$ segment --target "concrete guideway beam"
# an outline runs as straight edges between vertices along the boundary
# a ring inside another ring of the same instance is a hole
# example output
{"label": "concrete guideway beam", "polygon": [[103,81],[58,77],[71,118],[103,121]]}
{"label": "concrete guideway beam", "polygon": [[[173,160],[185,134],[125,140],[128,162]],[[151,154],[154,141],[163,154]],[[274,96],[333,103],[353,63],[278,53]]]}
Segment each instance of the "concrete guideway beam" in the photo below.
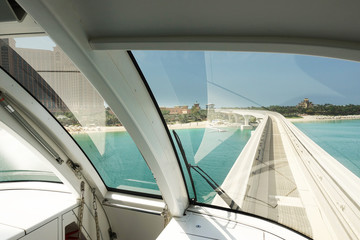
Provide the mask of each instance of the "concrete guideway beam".
{"label": "concrete guideway beam", "polygon": [[273,115],[269,114],[269,118],[263,142],[261,143],[263,152],[259,157],[254,160],[249,178],[248,184],[243,206],[244,211],[253,213],[273,220],[297,230],[308,236],[312,237],[312,230],[305,210],[300,197],[298,189],[288,162],[288,158],[285,152],[281,133],[277,119]]}
{"label": "concrete guideway beam", "polygon": [[252,130],[254,126],[250,125],[250,119],[251,117],[255,117],[257,120],[263,118],[266,111],[256,110],[250,110],[244,109],[246,110],[238,109],[215,109],[215,112],[226,114],[230,123],[233,117],[235,121],[235,123],[240,123],[240,119],[244,119],[244,123],[240,126],[241,128],[241,130]]}
{"label": "concrete guideway beam", "polygon": [[244,121],[244,125],[241,126],[242,131],[243,130],[247,129],[251,130],[253,128],[249,123],[249,122],[251,115],[243,115]]}
{"label": "concrete guideway beam", "polygon": [[318,205],[307,180],[309,176],[305,175],[304,171],[298,171],[302,168],[299,165],[299,155],[295,150],[292,143],[290,138],[286,130],[284,125],[284,121],[278,119],[279,130],[281,134],[284,147],[287,157],[290,168],[292,171],[293,175],[302,204],[305,210],[312,229],[312,237],[315,239],[333,239],[334,234],[332,229],[327,225],[323,218]]}
{"label": "concrete guideway beam", "polygon": [[[314,224],[313,229],[316,229],[318,235],[313,238],[326,239],[360,239],[360,230],[358,226],[360,226],[360,198],[358,194],[360,191],[360,179],[346,168],[282,116],[279,117],[288,138],[288,144],[293,146],[294,156],[298,156],[295,161],[292,161],[293,167],[297,169],[297,184],[302,185],[303,200],[308,206],[309,215],[312,219]],[[324,235],[324,227],[319,227],[319,220],[323,221],[331,238]],[[306,191],[306,184],[308,187]]]}
{"label": "concrete guideway beam", "polygon": [[[223,182],[222,187],[244,211],[249,212],[272,219],[271,216],[275,216],[274,220],[298,230],[315,239],[359,239],[360,213],[360,208],[358,192],[360,192],[360,179],[353,174],[311,140],[280,114],[264,111],[262,116],[256,117],[265,119],[260,124],[234,164],[228,175]],[[228,114],[246,115],[246,110],[227,110]],[[213,204],[222,206],[221,198],[215,197]]]}
{"label": "concrete guideway beam", "polygon": [[[229,173],[225,179],[221,187],[230,195],[239,206],[241,206],[247,189],[247,184],[251,170],[252,165],[254,160],[261,154],[261,142],[264,138],[263,134],[264,134],[267,123],[267,118],[265,115],[264,119],[254,132],[241,153],[235,162]],[[226,207],[220,197],[216,196],[213,201],[213,205],[218,205]],[[240,184],[233,184],[235,183],[242,183]]]}

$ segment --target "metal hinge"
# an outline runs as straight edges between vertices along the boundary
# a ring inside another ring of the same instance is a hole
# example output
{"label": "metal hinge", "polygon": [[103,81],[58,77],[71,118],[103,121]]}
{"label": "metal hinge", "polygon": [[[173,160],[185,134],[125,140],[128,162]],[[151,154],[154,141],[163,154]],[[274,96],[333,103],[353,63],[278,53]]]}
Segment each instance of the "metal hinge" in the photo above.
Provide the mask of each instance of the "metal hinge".
{"label": "metal hinge", "polygon": [[164,219],[164,226],[165,228],[170,221],[171,217],[170,211],[169,213],[168,207],[166,204],[165,207],[161,213],[161,217],[162,215]]}
{"label": "metal hinge", "polygon": [[82,171],[82,169],[80,165],[76,163],[75,164],[72,160],[68,159],[70,160],[66,160],[68,161],[66,162],[68,166],[72,169],[78,179],[81,179],[82,177],[81,169]]}

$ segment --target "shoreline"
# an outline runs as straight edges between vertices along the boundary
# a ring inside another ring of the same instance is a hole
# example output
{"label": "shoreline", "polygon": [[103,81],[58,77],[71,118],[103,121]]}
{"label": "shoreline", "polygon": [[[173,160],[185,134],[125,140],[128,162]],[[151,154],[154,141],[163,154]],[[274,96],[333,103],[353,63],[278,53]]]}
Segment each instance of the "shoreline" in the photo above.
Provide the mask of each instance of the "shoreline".
{"label": "shoreline", "polygon": [[[360,115],[350,115],[338,116],[316,115],[306,115],[299,118],[285,118],[289,121],[294,123],[297,122],[316,122],[325,121],[346,120],[353,120],[360,119]],[[114,132],[126,132],[125,126],[105,126],[91,127],[89,128],[85,127],[73,126],[69,126],[64,128],[71,134],[93,133]],[[201,121],[203,122],[180,123],[168,125],[169,130],[190,129],[204,128],[208,127],[217,128],[230,127],[233,125],[222,124],[218,125],[216,124],[212,124],[206,121]]]}
{"label": "shoreline", "polygon": [[339,116],[321,115],[304,115],[306,116],[301,116],[301,118],[286,118],[288,121],[293,122],[316,122],[325,121],[344,120],[355,120],[360,119],[360,115],[347,115]]}
{"label": "shoreline", "polygon": [[[70,126],[64,128],[71,134],[95,133],[112,132],[125,132],[127,131],[124,126],[111,126],[93,127],[89,128],[76,126]],[[169,130],[186,129],[206,128],[209,124],[206,120],[202,122],[195,122],[180,124],[181,123],[176,124],[168,125]],[[225,127],[222,125],[218,125],[220,126],[215,126],[218,127]]]}

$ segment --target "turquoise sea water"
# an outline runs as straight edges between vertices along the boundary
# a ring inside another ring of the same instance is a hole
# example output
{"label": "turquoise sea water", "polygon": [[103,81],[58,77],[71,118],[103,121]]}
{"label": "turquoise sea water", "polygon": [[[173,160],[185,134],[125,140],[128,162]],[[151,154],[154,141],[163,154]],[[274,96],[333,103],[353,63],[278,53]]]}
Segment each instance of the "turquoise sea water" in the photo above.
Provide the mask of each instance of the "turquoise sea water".
{"label": "turquoise sea water", "polygon": [[[135,144],[127,132],[110,132],[108,133],[74,134],[73,137],[87,154],[91,161],[98,171],[106,185],[110,187],[144,192],[144,190],[138,188],[146,188],[145,192],[159,194],[158,188],[151,172],[142,157]],[[187,158],[190,164],[197,164],[213,178],[220,186],[251,135],[251,131],[232,128],[226,128],[221,131],[200,129],[186,129],[176,130],[181,140],[186,153]],[[198,201],[203,202],[209,202],[215,195],[211,187],[196,173],[192,170],[196,189],[198,196]],[[195,162],[195,154],[200,149],[202,154],[198,158],[199,161]],[[204,139],[207,139],[204,146],[199,147]],[[188,176],[185,171],[185,177],[188,182]],[[183,163],[182,157],[179,152],[181,163]],[[106,144],[94,144],[94,142],[104,143]],[[193,196],[192,189],[190,189],[190,195]]]}
{"label": "turquoise sea water", "polygon": [[308,136],[321,147],[356,175],[360,178],[360,120],[334,120],[330,121],[306,122],[293,123],[297,127]]}
{"label": "turquoise sea water", "polygon": [[[110,132],[108,133],[76,134],[73,136],[86,153],[99,172],[106,185],[110,187],[150,193],[161,195],[151,172],[143,159],[141,154],[127,132]],[[220,186],[251,135],[251,131],[232,128],[227,128],[220,131],[209,129],[186,129],[176,130],[181,140],[186,153],[187,158],[190,164],[199,166],[208,174],[209,174]],[[360,120],[343,120],[339,121],[296,123],[295,125],[321,147],[355,174],[360,177]],[[198,173],[192,171],[193,176],[198,199],[199,202],[209,203],[216,194],[213,190]],[[190,197],[194,196],[186,170],[184,174],[189,188]],[[184,168],[183,160],[179,152],[180,160]],[[94,142],[103,142],[104,144],[94,144]]]}
{"label": "turquoise sea water", "polygon": [[114,132],[96,133],[82,134],[74,134],[73,137],[84,151],[101,176],[104,182],[108,187],[115,188],[138,191],[138,188],[143,188],[148,189],[147,193],[159,194],[157,184],[137,147],[127,132]]}

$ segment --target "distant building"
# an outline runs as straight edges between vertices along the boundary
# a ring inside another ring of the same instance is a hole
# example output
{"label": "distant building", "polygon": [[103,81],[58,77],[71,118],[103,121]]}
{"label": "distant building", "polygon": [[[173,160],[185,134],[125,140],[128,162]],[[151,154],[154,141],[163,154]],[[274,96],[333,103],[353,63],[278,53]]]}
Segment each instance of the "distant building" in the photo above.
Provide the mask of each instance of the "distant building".
{"label": "distant building", "polygon": [[159,108],[162,110],[169,111],[169,114],[172,115],[180,114],[180,115],[184,114],[188,114],[190,113],[190,109],[188,109],[188,106],[176,106],[172,108],[162,107]]}
{"label": "distant building", "polygon": [[[7,71],[25,88],[32,94],[52,113],[61,112],[68,112],[69,110],[74,113],[79,120],[87,120],[78,118],[88,118],[91,123],[95,117],[100,113],[104,116],[104,101],[92,85],[59,47],[54,47],[53,50],[32,49],[26,48],[16,48],[16,43],[14,39],[2,39],[0,42],[1,51],[0,52],[0,65]],[[18,69],[24,70],[18,73]]]}
{"label": "distant building", "polygon": [[200,110],[200,106],[199,103],[195,103],[192,108],[199,110]]}
{"label": "distant building", "polygon": [[171,108],[167,107],[160,107],[160,110],[163,111],[169,111],[169,114],[172,115],[182,115],[191,113],[191,110],[194,109],[200,110],[200,104],[198,103],[194,103],[194,104],[190,110],[188,106],[175,106]]}
{"label": "distant building", "polygon": [[303,98],[305,99],[296,106],[298,107],[305,108],[305,109],[313,107],[313,103],[309,101],[309,99],[307,98]]}
{"label": "distant building", "polygon": [[0,66],[5,70],[13,77],[28,91],[34,96],[51,112],[65,112],[69,111],[67,106],[59,96],[36,70],[11,47],[8,45],[15,46],[15,41],[12,39],[0,39]]}

